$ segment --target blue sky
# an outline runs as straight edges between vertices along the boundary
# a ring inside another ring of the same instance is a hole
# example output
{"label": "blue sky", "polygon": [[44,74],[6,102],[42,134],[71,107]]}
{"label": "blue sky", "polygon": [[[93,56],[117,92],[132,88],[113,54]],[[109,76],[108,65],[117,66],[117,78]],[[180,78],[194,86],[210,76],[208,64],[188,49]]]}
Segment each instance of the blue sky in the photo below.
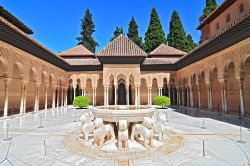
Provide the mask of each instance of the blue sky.
{"label": "blue sky", "polygon": [[[89,8],[93,16],[96,31],[94,34],[95,39],[98,41],[100,46],[97,49],[97,51],[103,48],[109,41],[116,26],[121,26],[127,34],[128,25],[132,16],[134,16],[139,26],[139,33],[143,38],[149,24],[150,14],[152,7],[156,7],[159,15],[166,35],[168,34],[171,15],[174,9],[178,11],[185,29],[189,33],[193,36],[195,42],[198,42],[200,37],[200,32],[195,29],[199,24],[198,18],[199,18],[205,5],[205,0],[127,0],[107,0],[103,1],[99,0],[14,0],[1,0],[0,4],[32,29],[33,29],[34,33],[33,37],[45,46],[55,52],[63,51],[75,46],[77,42],[75,38],[79,36],[80,30],[81,19],[84,15],[85,10]],[[217,0],[217,3],[221,3],[224,0]]]}

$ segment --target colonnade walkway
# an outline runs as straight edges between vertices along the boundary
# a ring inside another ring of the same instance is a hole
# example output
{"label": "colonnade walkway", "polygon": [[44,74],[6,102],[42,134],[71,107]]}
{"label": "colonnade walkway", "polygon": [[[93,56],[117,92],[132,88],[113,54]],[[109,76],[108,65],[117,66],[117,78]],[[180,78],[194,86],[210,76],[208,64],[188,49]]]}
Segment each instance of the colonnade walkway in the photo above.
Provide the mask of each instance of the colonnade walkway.
{"label": "colonnade walkway", "polygon": [[224,122],[240,126],[240,125],[242,126],[250,129],[250,117],[246,117],[241,115],[242,114],[236,115],[238,114],[226,114],[220,111],[216,110],[211,111],[211,110],[206,109],[198,110],[197,108],[181,107],[171,107],[174,108],[174,111],[177,112],[194,117],[207,118],[208,118]]}

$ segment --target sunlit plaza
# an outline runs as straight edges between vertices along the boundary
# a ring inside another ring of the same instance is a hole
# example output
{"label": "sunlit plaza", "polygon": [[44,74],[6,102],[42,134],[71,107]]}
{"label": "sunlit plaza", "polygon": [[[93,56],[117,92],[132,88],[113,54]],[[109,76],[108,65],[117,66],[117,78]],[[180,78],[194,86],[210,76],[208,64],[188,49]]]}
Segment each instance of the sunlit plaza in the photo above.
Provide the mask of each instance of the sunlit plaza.
{"label": "sunlit plaza", "polygon": [[[194,0],[186,1],[176,7],[168,2],[145,2],[135,1],[133,6],[127,4],[114,7],[112,2],[99,3],[76,0],[71,5],[63,1],[59,4],[53,1],[34,2],[22,1],[1,1],[0,10],[0,166],[74,166],[213,166],[250,166],[250,24],[250,0],[206,0],[193,3]],[[110,26],[118,25],[110,38]],[[33,30],[26,23],[35,27],[38,31],[35,35]],[[129,16],[130,21],[127,27],[124,23]],[[51,45],[51,51],[41,42]],[[77,23],[80,27],[77,33],[75,27]],[[25,23],[18,19],[23,15]],[[164,25],[168,18],[170,24]],[[140,10],[133,10],[134,6]]]}

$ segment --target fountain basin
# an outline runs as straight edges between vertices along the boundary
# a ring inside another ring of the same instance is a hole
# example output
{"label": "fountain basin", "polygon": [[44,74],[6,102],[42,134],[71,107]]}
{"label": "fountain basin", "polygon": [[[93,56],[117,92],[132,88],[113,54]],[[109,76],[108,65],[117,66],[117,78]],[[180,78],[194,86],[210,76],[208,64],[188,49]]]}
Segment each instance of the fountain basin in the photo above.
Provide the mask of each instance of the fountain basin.
{"label": "fountain basin", "polygon": [[152,117],[155,111],[155,109],[147,106],[138,106],[140,107],[132,106],[110,106],[107,108],[104,106],[98,106],[96,107],[91,107],[88,109],[92,110],[93,113],[96,118],[101,118],[104,120],[102,121],[111,122],[119,122],[119,120],[125,120],[128,122],[139,122],[143,121],[144,117]]}

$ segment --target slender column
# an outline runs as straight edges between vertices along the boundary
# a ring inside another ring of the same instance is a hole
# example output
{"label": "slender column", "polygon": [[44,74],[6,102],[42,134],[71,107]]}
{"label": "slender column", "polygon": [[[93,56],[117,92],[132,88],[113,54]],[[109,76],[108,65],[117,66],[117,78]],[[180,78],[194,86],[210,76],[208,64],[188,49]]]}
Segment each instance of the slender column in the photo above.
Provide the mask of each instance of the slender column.
{"label": "slender column", "polygon": [[168,89],[168,96],[171,100],[171,86],[169,86]]}
{"label": "slender column", "polygon": [[227,82],[225,81],[224,80],[221,84],[222,92],[222,102],[224,103],[222,103],[224,110],[225,113],[228,113],[228,109],[227,98]]}
{"label": "slender column", "polygon": [[207,85],[208,93],[208,109],[211,110],[212,110],[212,86],[209,82]]}
{"label": "slender column", "polygon": [[193,107],[194,106],[193,103],[193,89],[191,85],[190,88],[190,106]]}
{"label": "slender column", "polygon": [[76,98],[76,87],[73,87],[74,99]]}
{"label": "slender column", "polygon": [[140,97],[141,99],[140,92],[140,85],[138,88],[138,106],[140,106]]}
{"label": "slender column", "polygon": [[95,106],[96,104],[96,87],[95,89],[95,93],[94,91],[95,99]]}
{"label": "slender column", "polygon": [[109,106],[109,86],[107,86],[107,106]]}
{"label": "slender column", "polygon": [[176,104],[176,96],[175,87],[172,88],[173,100],[173,104]]}
{"label": "slender column", "polygon": [[65,88],[65,97],[64,106],[67,107],[68,100],[68,96],[67,92],[68,92],[67,88]]}
{"label": "slender column", "polygon": [[148,105],[150,105],[150,99],[149,92],[150,94],[150,89],[148,87]]}
{"label": "slender column", "polygon": [[60,90],[58,86],[57,88],[57,95],[56,93],[57,97],[57,106],[55,107],[59,108],[59,99],[60,97],[59,92]]}
{"label": "slender column", "polygon": [[244,115],[245,113],[245,107],[244,109],[245,105],[244,97],[243,84],[243,79],[241,79],[239,80],[240,94],[240,107],[241,115]]}
{"label": "slender column", "polygon": [[27,84],[25,83],[23,91],[23,96],[24,94],[23,98],[24,96],[23,101],[23,113],[26,113],[26,102],[27,90],[26,92],[27,88]]}
{"label": "slender column", "polygon": [[84,89],[81,89],[81,95],[84,96]]}
{"label": "slender column", "polygon": [[185,88],[187,89],[187,95],[186,93],[187,103],[187,107],[190,107],[190,102],[189,91],[189,87]]}
{"label": "slender column", "polygon": [[138,91],[136,85],[135,87],[135,104],[137,107],[138,103]]}
{"label": "slender column", "polygon": [[45,90],[45,110],[47,110],[48,102],[47,103],[48,95],[48,87],[46,85]]}
{"label": "slender column", "polygon": [[198,93],[198,106],[200,110],[201,108],[201,97],[200,84],[197,85]]}
{"label": "slender column", "polygon": [[52,89],[52,108],[55,109],[55,100],[56,92],[56,88],[54,86]]}
{"label": "slender column", "polygon": [[63,107],[64,105],[64,88],[61,88],[61,105],[59,106]]}
{"label": "slender column", "polygon": [[82,89],[83,93],[83,96],[87,95],[85,93],[85,88]]}
{"label": "slender column", "polygon": [[35,86],[35,107],[34,111],[37,112],[35,111],[39,111],[39,86],[41,85],[37,84]]}
{"label": "slender column", "polygon": [[182,105],[184,108],[185,104],[185,90],[183,86],[182,88]]}
{"label": "slender column", "polygon": [[24,85],[25,87],[24,83],[21,83],[21,97],[20,110],[20,114],[23,114],[24,112],[23,108],[24,100]]}
{"label": "slender column", "polygon": [[104,86],[104,106],[107,106],[106,97],[107,97],[106,94],[106,86]]}
{"label": "slender column", "polygon": [[5,95],[4,100],[4,117],[8,116],[8,87],[10,80],[11,79],[4,79],[5,88],[5,92],[4,95],[5,93],[4,97]]}
{"label": "slender column", "polygon": [[95,106],[95,90],[96,89],[92,88],[92,105]]}
{"label": "slender column", "polygon": [[127,95],[126,97],[127,99],[127,104],[129,107],[129,86],[127,86],[126,96]]}
{"label": "slender column", "polygon": [[225,106],[224,95],[224,83],[219,84],[221,85],[221,95],[222,99],[221,97],[222,104],[221,102],[222,109],[225,113],[224,104]]}
{"label": "slender column", "polygon": [[117,85],[114,86],[115,90],[115,105],[117,105],[117,88],[118,90]]}
{"label": "slender column", "polygon": [[179,88],[176,88],[177,96],[177,106],[179,106],[179,100],[180,102],[179,97]]}

